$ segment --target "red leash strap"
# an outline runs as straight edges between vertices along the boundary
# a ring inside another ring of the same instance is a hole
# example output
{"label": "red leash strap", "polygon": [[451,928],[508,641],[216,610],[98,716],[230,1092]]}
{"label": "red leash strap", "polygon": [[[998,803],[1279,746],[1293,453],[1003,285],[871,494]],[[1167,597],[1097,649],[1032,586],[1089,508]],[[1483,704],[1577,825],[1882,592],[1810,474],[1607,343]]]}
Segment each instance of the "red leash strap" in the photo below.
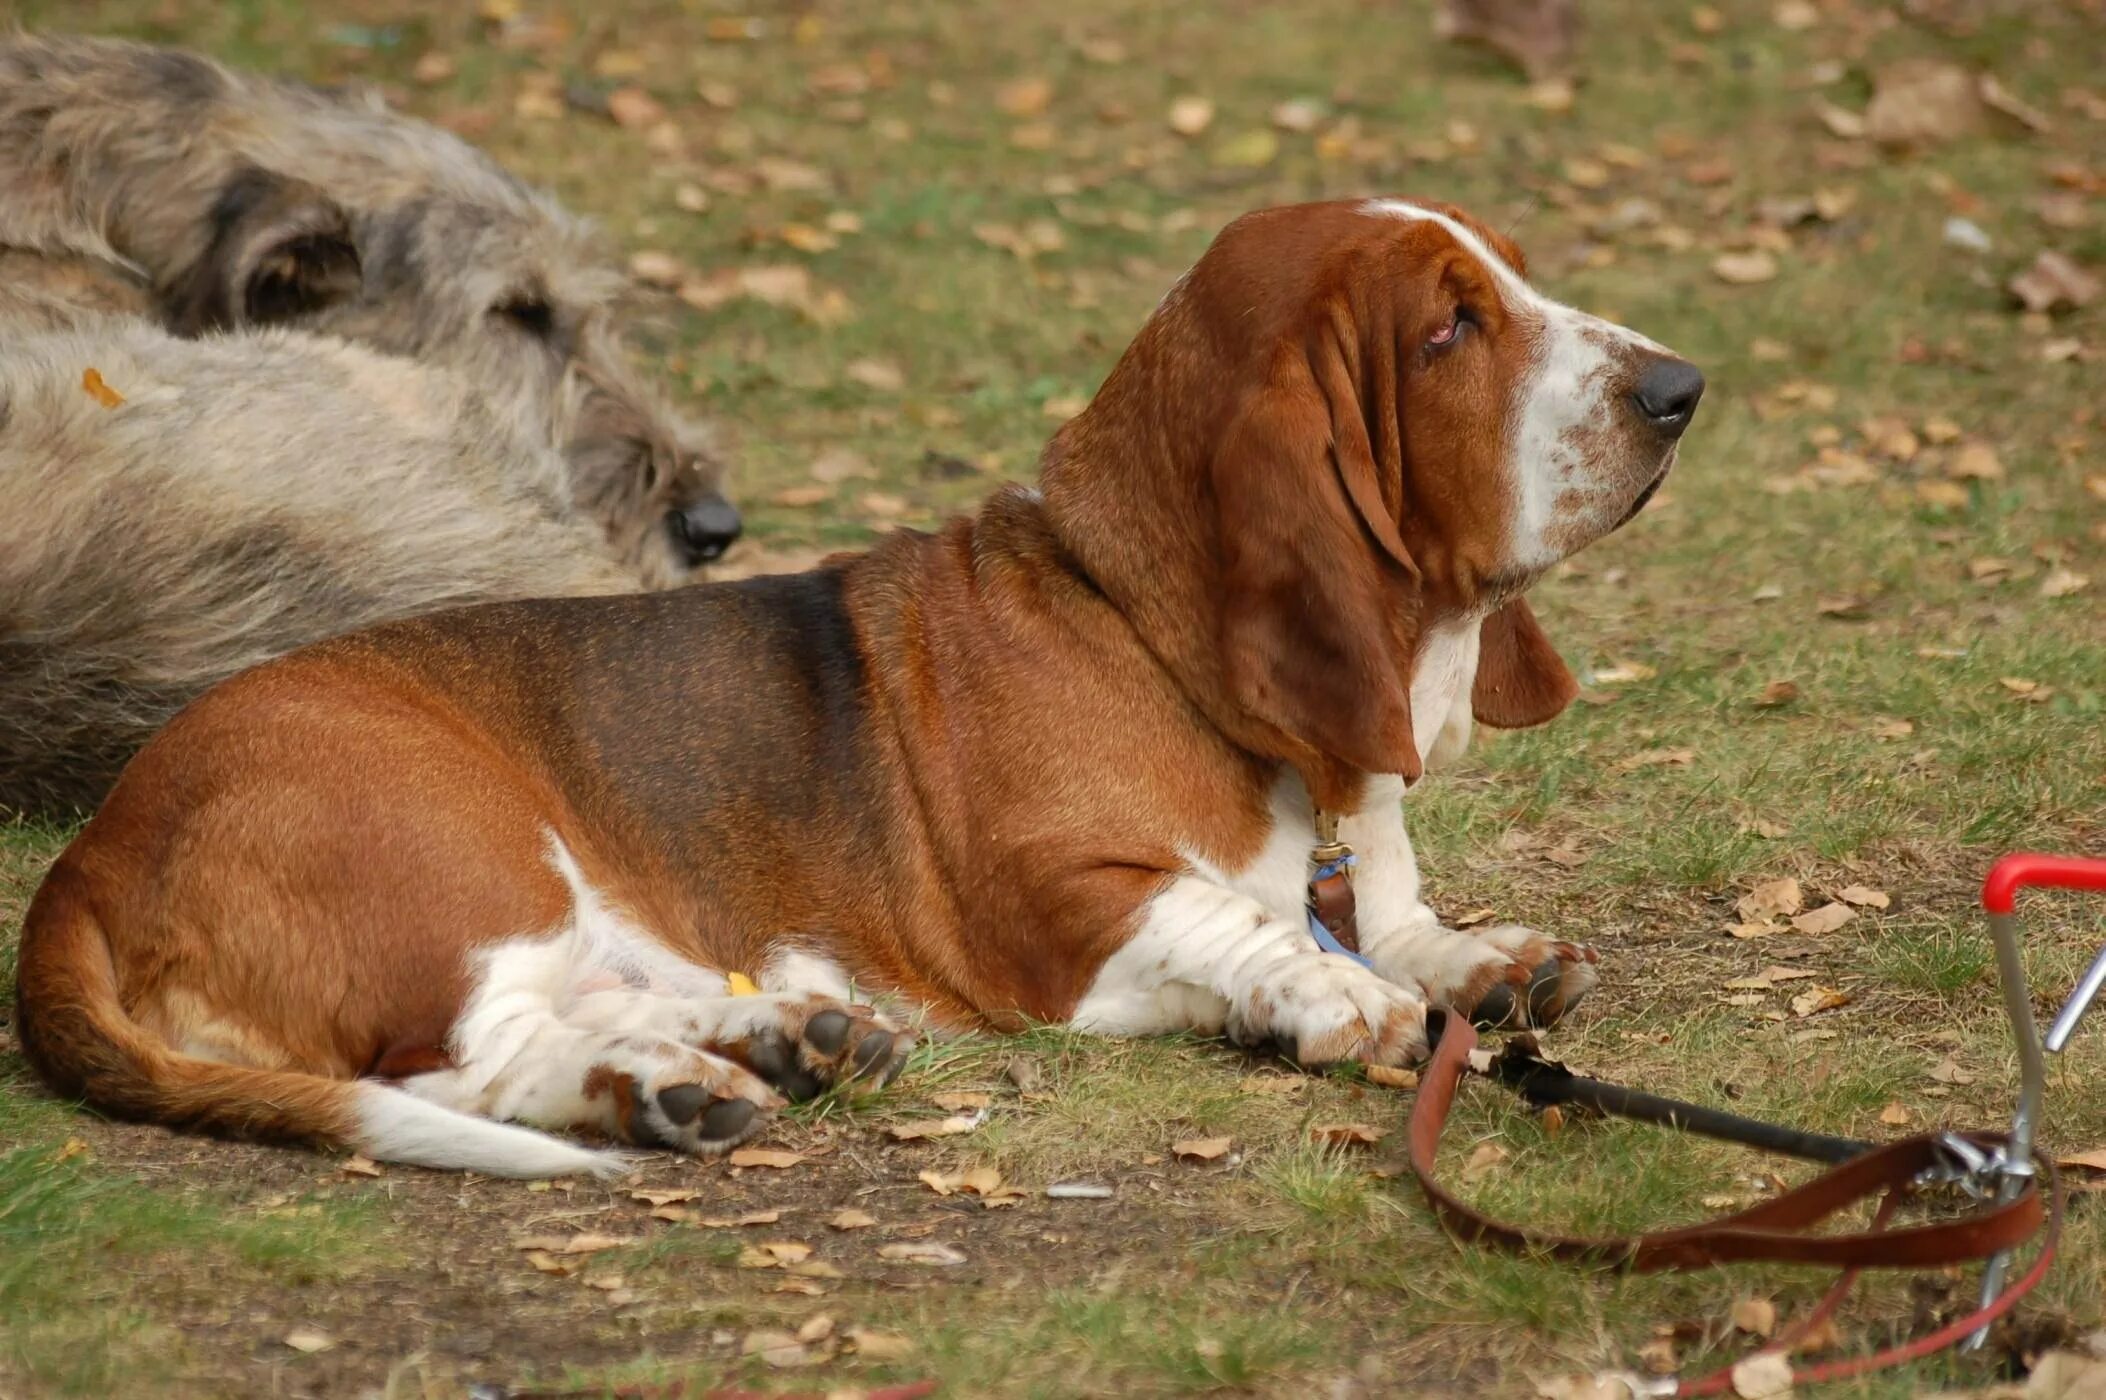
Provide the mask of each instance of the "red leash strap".
{"label": "red leash strap", "polygon": [[[1922,1171],[1945,1162],[1937,1135],[1912,1137],[1872,1150],[1764,1203],[1702,1224],[1628,1237],[1590,1238],[1534,1230],[1494,1220],[1458,1199],[1440,1184],[1433,1173],[1440,1139],[1477,1035],[1463,1018],[1449,1014],[1420,1084],[1408,1128],[1410,1164],[1430,1207],[1458,1240],[1578,1262],[1604,1263],[1636,1272],[1695,1270],[1727,1263],[1758,1261],[1825,1264],[1845,1271],[1835,1286],[1800,1325],[1755,1354],[1786,1350],[1841,1302],[1859,1272],[1867,1268],[1926,1268],[1979,1260],[2016,1247],[2047,1226],[2041,1253],[2027,1272],[1985,1307],[1928,1335],[1866,1357],[1822,1363],[1795,1372],[1795,1380],[1810,1385],[1916,1359],[1951,1345],[2007,1312],[2045,1276],[2059,1237],[2063,1196],[2051,1163],[2041,1162],[2049,1190],[2033,1180],[2014,1198],[1958,1219],[1900,1229],[1886,1228],[1893,1212]],[[1841,1211],[1884,1192],[1885,1197],[1870,1230],[1836,1234],[1810,1234],[1808,1230]],[[1677,1395],[1720,1394],[1731,1386],[1730,1370],[1680,1384]],[[1968,1135],[1977,1145],[1994,1146],[2000,1136]]]}

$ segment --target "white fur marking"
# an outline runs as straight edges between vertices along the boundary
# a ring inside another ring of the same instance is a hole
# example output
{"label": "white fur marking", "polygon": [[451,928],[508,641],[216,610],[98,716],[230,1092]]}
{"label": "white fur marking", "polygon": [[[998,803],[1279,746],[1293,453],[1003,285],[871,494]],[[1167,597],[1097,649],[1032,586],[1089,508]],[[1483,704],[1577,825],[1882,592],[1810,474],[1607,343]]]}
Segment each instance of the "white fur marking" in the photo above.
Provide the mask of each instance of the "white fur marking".
{"label": "white fur marking", "polygon": [[581,1175],[609,1178],[629,1170],[620,1154],[589,1150],[532,1129],[501,1123],[426,1101],[405,1090],[373,1082],[356,1084],[358,1121],[349,1145],[375,1159],[441,1170],[469,1170],[496,1176],[531,1179]]}
{"label": "white fur marking", "polygon": [[1644,336],[1541,295],[1474,232],[1450,216],[1401,201],[1377,199],[1360,206],[1368,215],[1434,223],[1454,237],[1492,276],[1511,316],[1534,329],[1539,341],[1534,367],[1519,386],[1507,436],[1511,446],[1509,473],[1515,491],[1509,552],[1513,565],[1530,572],[1548,568],[1570,551],[1552,539],[1562,497],[1570,490],[1588,494],[1595,483],[1585,479],[1586,455],[1576,443],[1582,429],[1605,419],[1615,408],[1606,395],[1616,346],[1665,355],[1671,353]]}

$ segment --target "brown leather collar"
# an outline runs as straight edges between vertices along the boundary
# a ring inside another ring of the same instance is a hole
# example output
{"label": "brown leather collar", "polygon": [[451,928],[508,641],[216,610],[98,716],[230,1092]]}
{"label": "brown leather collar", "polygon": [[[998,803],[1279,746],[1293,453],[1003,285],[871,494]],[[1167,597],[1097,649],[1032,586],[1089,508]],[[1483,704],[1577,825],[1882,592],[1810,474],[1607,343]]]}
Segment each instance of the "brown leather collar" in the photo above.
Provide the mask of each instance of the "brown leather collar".
{"label": "brown leather collar", "polygon": [[1349,952],[1360,953],[1357,925],[1357,904],[1352,881],[1353,847],[1338,839],[1339,819],[1338,814],[1317,807],[1314,812],[1316,842],[1310,853],[1311,876],[1307,889],[1307,904],[1314,918]]}

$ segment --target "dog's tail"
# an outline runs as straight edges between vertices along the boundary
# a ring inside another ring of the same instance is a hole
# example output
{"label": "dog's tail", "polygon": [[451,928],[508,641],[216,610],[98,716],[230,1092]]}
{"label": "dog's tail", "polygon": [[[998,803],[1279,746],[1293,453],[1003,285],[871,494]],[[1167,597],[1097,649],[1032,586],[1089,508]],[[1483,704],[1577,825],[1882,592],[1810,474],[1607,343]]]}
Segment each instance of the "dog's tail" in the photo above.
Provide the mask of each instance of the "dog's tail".
{"label": "dog's tail", "polygon": [[82,877],[63,857],[32,901],[22,929],[15,1022],[27,1058],[54,1089],[123,1118],[194,1128],[246,1139],[297,1140],[346,1146],[381,1160],[523,1178],[617,1174],[626,1169],[620,1156],[581,1148],[540,1132],[448,1109],[381,1082],[332,1079],[302,1072],[258,1069],[197,1058],[173,1049],[126,1014],[106,938]]}

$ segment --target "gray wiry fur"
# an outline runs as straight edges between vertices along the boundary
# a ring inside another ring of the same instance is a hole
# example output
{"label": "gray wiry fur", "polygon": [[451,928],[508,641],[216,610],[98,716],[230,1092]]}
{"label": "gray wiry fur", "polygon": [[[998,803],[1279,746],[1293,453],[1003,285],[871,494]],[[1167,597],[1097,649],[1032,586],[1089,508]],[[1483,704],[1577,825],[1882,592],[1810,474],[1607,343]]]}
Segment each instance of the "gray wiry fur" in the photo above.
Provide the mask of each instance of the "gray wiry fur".
{"label": "gray wiry fur", "polygon": [[620,285],[582,223],[447,132],[390,113],[372,100],[237,73],[194,55],[113,41],[19,36],[0,44],[0,245],[115,261],[142,274],[167,325],[181,333],[283,322],[452,369],[490,399],[494,410],[566,453],[571,497],[600,522],[646,584],[684,582],[694,561],[678,518],[736,519],[718,492],[721,467],[708,438],[673,416],[635,375],[615,338],[610,306]]}
{"label": "gray wiry fur", "polygon": [[[94,803],[132,752],[183,703],[212,682],[313,639],[390,618],[473,601],[633,589],[637,577],[569,498],[567,463],[460,375],[329,338],[269,328],[185,341],[122,311],[123,283],[97,285],[92,265],[16,255],[0,260],[0,310],[22,318],[0,326],[0,808],[55,810]],[[107,408],[82,385],[91,367],[124,402]]]}

